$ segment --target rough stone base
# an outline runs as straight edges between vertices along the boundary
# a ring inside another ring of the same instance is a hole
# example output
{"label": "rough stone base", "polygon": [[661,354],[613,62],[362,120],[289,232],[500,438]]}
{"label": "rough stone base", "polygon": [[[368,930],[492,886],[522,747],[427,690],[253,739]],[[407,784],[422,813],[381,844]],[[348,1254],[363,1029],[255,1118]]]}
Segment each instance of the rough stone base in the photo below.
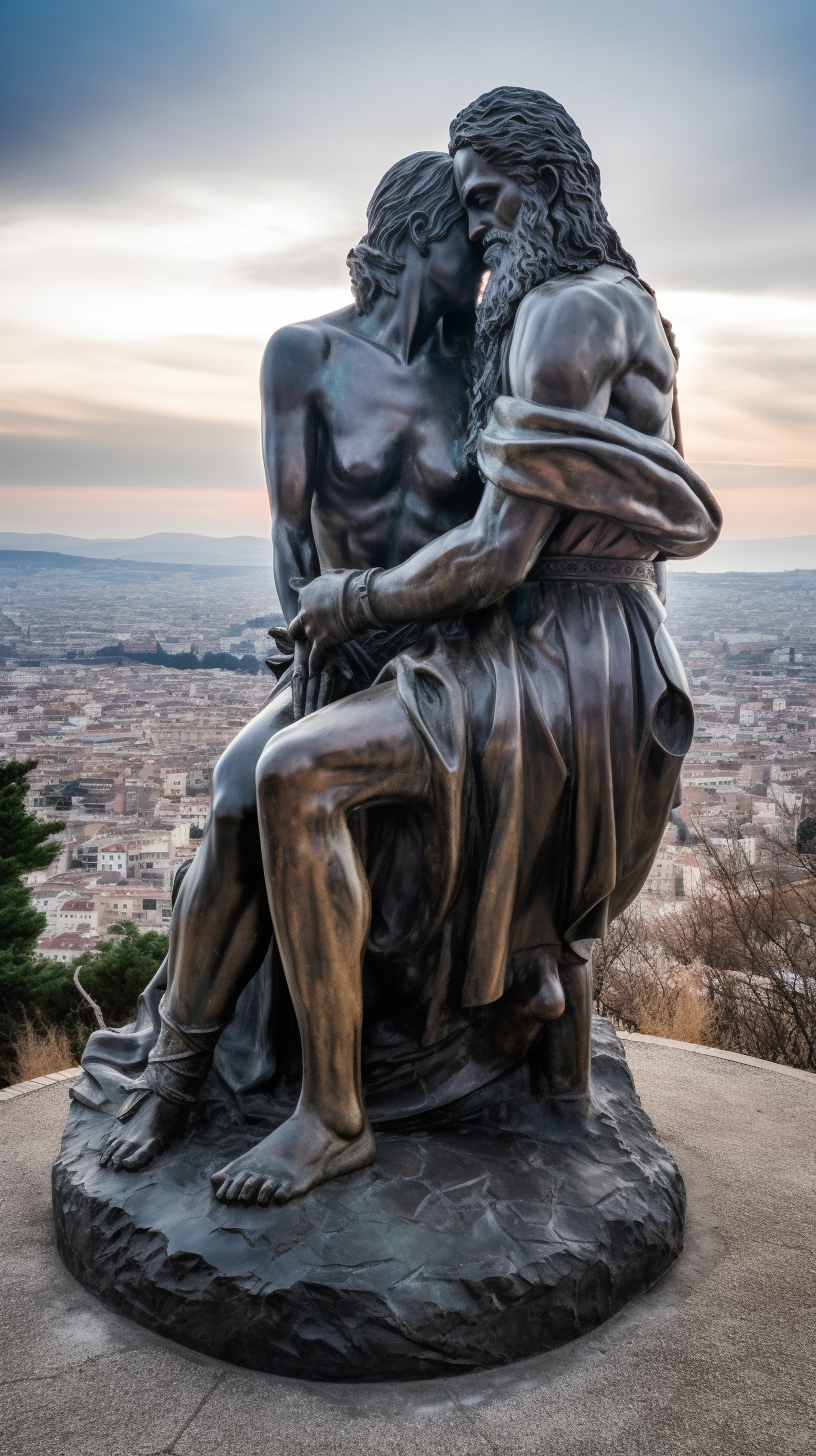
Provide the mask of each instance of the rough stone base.
{"label": "rough stone base", "polygon": [[524,1068],[438,1118],[432,1127],[378,1132],[376,1162],[281,1208],[223,1207],[211,1195],[209,1176],[266,1132],[260,1122],[237,1124],[225,1095],[210,1087],[204,1109],[183,1140],[144,1171],[131,1173],[99,1168],[98,1153],[111,1119],[74,1102],[53,1173],[53,1205],[60,1254],[80,1282],[120,1313],[199,1351],[251,1368],[320,1380],[418,1378],[498,1365],[553,1348],[592,1329],[663,1275],[682,1249],[685,1198],[682,1178],[639,1103],[620,1042],[609,1024],[596,1018],[593,1041],[593,1094],[597,1112],[588,1119],[563,1117],[530,1089]]}

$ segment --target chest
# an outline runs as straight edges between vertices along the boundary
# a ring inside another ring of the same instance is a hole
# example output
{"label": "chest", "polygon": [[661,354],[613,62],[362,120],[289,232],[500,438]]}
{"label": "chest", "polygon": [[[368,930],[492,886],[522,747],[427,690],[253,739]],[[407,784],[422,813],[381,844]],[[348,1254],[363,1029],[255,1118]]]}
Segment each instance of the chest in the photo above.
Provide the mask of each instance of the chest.
{"label": "chest", "polygon": [[463,446],[466,412],[465,394],[461,371],[454,361],[442,360],[414,368],[402,368],[381,351],[366,350],[367,358],[357,353],[327,373],[321,404],[323,460],[335,483],[357,493],[381,494],[401,483],[435,494],[449,490],[461,476],[465,467]]}

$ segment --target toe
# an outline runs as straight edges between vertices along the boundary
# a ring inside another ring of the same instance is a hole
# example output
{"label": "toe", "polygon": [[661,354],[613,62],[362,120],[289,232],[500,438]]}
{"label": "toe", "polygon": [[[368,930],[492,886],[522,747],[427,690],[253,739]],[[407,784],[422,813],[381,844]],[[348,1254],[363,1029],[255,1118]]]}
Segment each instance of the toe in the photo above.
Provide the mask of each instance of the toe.
{"label": "toe", "polygon": [[226,1201],[233,1204],[239,1200],[241,1193],[248,1176],[246,1173],[242,1173],[233,1178],[226,1191]]}
{"label": "toe", "polygon": [[232,1174],[226,1173],[217,1191],[216,1196],[220,1202],[230,1202],[234,1201],[236,1186],[240,1186],[240,1179]]}
{"label": "toe", "polygon": [[254,1175],[250,1175],[246,1179],[240,1192],[240,1201],[247,1203],[252,1202],[263,1182],[262,1176]]}
{"label": "toe", "polygon": [[257,1194],[257,1203],[261,1206],[267,1206],[270,1202],[277,1188],[277,1180],[267,1179],[260,1188]]}
{"label": "toe", "polygon": [[109,1151],[108,1162],[113,1168],[117,1168],[126,1149],[123,1139],[117,1139]]}
{"label": "toe", "polygon": [[158,1150],[153,1139],[147,1146],[130,1150],[125,1149],[118,1165],[129,1170],[136,1170],[149,1162]]}

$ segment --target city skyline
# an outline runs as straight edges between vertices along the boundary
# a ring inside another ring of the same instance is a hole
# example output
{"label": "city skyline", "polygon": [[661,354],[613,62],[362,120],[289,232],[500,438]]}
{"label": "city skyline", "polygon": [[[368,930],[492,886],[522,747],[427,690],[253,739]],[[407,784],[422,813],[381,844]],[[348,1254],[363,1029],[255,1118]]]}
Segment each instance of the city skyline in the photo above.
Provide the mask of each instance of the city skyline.
{"label": "city skyline", "polygon": [[552,5],[509,0],[500,23],[480,0],[463,17],[451,3],[414,5],[410,23],[372,3],[283,5],[149,2],[134,12],[81,0],[68,11],[49,0],[12,1],[6,10],[2,308],[7,351],[0,373],[4,441],[0,499],[5,530],[134,537],[161,530],[266,536],[269,522],[259,445],[257,371],[265,338],[282,324],[342,306],[350,300],[344,256],[363,231],[367,198],[387,165],[409,150],[446,147],[449,117],[478,92],[507,81],[549,90],[574,113],[600,164],[609,214],[675,326],[681,350],[680,394],[687,454],[724,503],[726,539],[816,533],[816,450],[811,402],[816,381],[816,293],[813,265],[812,97],[808,87],[814,19],[802,2],[690,4],[682,12],[630,0],[611,12],[594,2],[572,17]]}

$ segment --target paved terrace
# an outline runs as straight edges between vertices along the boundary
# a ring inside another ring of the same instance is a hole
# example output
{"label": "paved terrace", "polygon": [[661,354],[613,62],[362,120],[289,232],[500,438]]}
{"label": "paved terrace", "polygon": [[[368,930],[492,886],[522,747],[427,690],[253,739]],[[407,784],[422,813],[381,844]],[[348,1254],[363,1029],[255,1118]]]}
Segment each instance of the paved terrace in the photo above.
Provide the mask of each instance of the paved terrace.
{"label": "paved terrace", "polygon": [[814,1456],[816,1437],[816,1077],[647,1038],[628,1038],[627,1050],[642,1100],[685,1175],[689,1197],[687,1251],[666,1280],[597,1331],[561,1350],[493,1373],[405,1385],[323,1386],[246,1372],[190,1353],[108,1312],[67,1275],[54,1250],[48,1177],[69,1105],[66,1079],[37,1084],[0,1102],[0,1142],[5,1176],[0,1187],[0,1264],[3,1294],[0,1339],[0,1451],[5,1456],[321,1456],[590,1456],[726,1456]]}

